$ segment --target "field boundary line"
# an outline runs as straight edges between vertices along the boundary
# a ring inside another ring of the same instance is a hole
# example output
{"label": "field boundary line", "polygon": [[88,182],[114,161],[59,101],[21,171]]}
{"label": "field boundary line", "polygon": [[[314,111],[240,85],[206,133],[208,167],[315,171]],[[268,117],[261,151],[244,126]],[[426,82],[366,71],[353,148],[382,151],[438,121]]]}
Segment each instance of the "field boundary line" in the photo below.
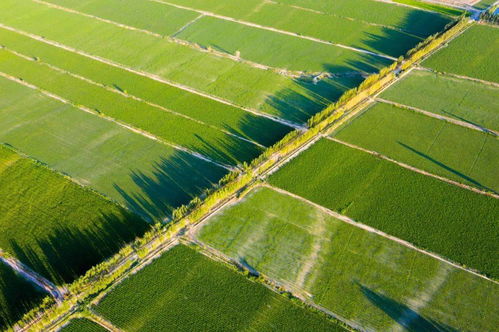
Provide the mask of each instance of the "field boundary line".
{"label": "field boundary line", "polygon": [[499,136],[499,132],[488,128],[470,123],[463,121],[454,119],[450,117],[438,114],[415,107],[407,105],[377,97],[376,100],[383,103],[388,104],[404,109],[419,113],[429,117],[441,120],[458,126],[488,134],[495,136]]}
{"label": "field boundary line", "polygon": [[[175,7],[181,9],[193,11],[208,16],[223,20],[237,23],[251,27],[257,28],[303,39],[313,41],[319,43],[338,47],[361,53],[367,54],[395,61],[396,58],[386,55],[359,48],[349,46],[338,43],[329,42],[318,38],[302,35],[292,32],[250,22],[233,18],[228,16],[220,15],[216,14],[212,12],[201,10],[190,7],[170,3],[165,1],[159,0],[146,0],[148,1],[155,2]],[[32,0],[35,1],[41,1],[39,0]]]}
{"label": "field boundary line", "polygon": [[3,261],[3,263],[22,276],[22,278],[39,288],[50,294],[58,304],[62,302],[67,291],[66,289],[57,286],[53,283],[38,273],[33,270],[28,266],[16,258],[8,254],[0,248],[0,265]]}
{"label": "field boundary line", "polygon": [[148,105],[152,107],[157,108],[163,111],[186,119],[224,133],[260,147],[265,148],[262,144],[246,138],[214,125],[208,124],[202,121],[172,110],[160,105],[146,100],[136,96],[109,86],[99,83],[87,78],[42,61],[33,59],[33,58],[19,52],[12,50],[9,48],[0,46],[0,50],[4,50],[24,59],[32,62],[41,64],[59,73],[68,75],[75,78],[104,89],[108,91],[134,100]]}
{"label": "field boundary line", "polygon": [[298,195],[267,183],[264,183],[259,185],[265,187],[266,187],[278,192],[302,201],[319,209],[337,219],[356,227],[398,243],[406,247],[424,254],[464,271],[491,282],[495,284],[499,284],[499,282],[484,275],[472,269],[463,266],[457,263],[455,263],[440,255],[420,248],[407,241],[391,235],[382,231],[357,221],[347,216],[343,215],[325,207]]}
{"label": "field boundary line", "polygon": [[176,36],[185,30],[190,26],[206,15],[203,14],[201,14],[199,15],[190,21],[188,22],[183,26],[175,32],[170,35],[171,38],[175,38]]}
{"label": "field boundary line", "polygon": [[499,88],[499,83],[489,81],[463,75],[460,75],[448,72],[439,72],[431,68],[426,67],[422,66],[418,66],[417,68],[418,70],[431,72],[439,76],[446,76],[460,79],[464,80],[471,81]]}
{"label": "field boundary line", "polygon": [[89,306],[88,306],[84,309],[89,313],[88,317],[84,317],[86,318],[101,326],[102,327],[111,332],[123,332],[125,331],[117,327],[111,322],[110,321],[99,314]]}
{"label": "field boundary line", "polygon": [[126,123],[120,121],[102,113],[98,113],[91,109],[85,106],[75,104],[68,100],[25,81],[0,71],[0,76],[32,89],[41,93],[46,96],[65,104],[90,114],[114,123],[137,134],[158,142],[177,150],[185,152],[205,161],[216,165],[230,171],[234,170],[234,167],[229,165],[224,164],[211,159],[199,153],[182,146],[169,142],[150,133],[144,130],[136,128]]}
{"label": "field boundary line", "polygon": [[446,177],[434,174],[402,162],[396,160],[375,151],[369,150],[353,144],[328,136],[325,137],[325,138],[332,141],[369,154],[379,158],[385,160],[412,171],[426,176],[434,178],[443,182],[469,190],[479,194],[492,197],[499,200],[499,194],[491,192],[484,191],[472,186],[453,180],[449,179]]}
{"label": "field boundary line", "polygon": [[294,129],[303,129],[305,126],[280,118],[280,117],[263,112],[251,108],[238,105],[226,99],[203,92],[183,84],[177,83],[154,74],[128,67],[125,65],[97,56],[85,52],[63,44],[45,38],[38,35],[23,31],[0,23],[0,28],[8,30],[30,38],[58,48],[80,55],[113,67],[144,77],[148,78],[161,83],[198,95],[205,98],[210,99],[229,106],[237,108],[257,116],[264,117]]}

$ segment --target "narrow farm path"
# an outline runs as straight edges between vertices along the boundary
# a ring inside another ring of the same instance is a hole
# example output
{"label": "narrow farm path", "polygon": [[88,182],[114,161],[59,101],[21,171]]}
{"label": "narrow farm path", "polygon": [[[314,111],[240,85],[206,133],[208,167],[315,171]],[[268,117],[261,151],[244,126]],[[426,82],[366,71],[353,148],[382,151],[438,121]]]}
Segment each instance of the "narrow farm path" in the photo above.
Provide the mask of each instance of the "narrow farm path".
{"label": "narrow farm path", "polygon": [[[447,72],[444,72],[443,75],[453,77],[460,79],[476,82],[491,86],[498,87],[499,89],[499,83],[484,80],[467,76],[455,74]],[[431,72],[439,74],[438,72],[430,68],[423,67],[418,65],[417,69],[419,70]]]}
{"label": "narrow farm path", "polygon": [[123,332],[125,331],[117,327],[108,320],[103,317],[90,308],[87,308],[88,313],[88,317],[87,318],[109,331],[114,332]]}

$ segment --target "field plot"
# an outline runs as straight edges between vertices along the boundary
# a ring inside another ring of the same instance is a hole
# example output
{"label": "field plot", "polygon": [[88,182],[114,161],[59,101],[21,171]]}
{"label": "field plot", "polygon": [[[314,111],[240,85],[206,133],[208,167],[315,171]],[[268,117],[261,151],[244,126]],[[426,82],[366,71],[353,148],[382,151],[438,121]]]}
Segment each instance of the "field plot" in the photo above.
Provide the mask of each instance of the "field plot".
{"label": "field plot", "polygon": [[474,5],[475,8],[482,10],[486,9],[491,6],[491,5],[495,3],[496,0],[483,0]]}
{"label": "field plot", "polygon": [[42,62],[83,77],[121,92],[125,91],[130,95],[137,97],[175,112],[203,122],[266,146],[271,145],[286,134],[291,128],[270,119],[247,112],[239,108],[222,103],[155,80],[126,71],[75,53],[70,52],[8,30],[0,29],[0,36],[1,44],[9,49]]}
{"label": "field plot", "polygon": [[2,199],[0,203],[0,248],[13,255],[36,271],[56,283],[69,282],[83,273],[89,268],[115,252],[125,243],[142,234],[147,228],[147,224],[138,217],[95,193],[78,185],[58,174],[0,145],[0,191]]}
{"label": "field plot", "polygon": [[499,192],[499,175],[494,166],[499,164],[499,140],[494,136],[460,126],[388,104],[382,103],[377,103],[349,124],[340,129],[334,136],[341,140],[385,155],[391,158],[435,174],[486,190]]}
{"label": "field plot", "polygon": [[[0,261],[0,329],[5,330],[13,324],[27,312],[32,309],[37,305],[40,304],[43,298],[46,294],[36,288]],[[2,164],[0,160],[0,168]]]}
{"label": "field plot", "polygon": [[0,78],[0,141],[8,143],[33,157],[124,204],[147,219],[162,219],[174,208],[189,201],[203,190],[219,180],[227,171],[222,168],[186,153],[178,151],[102,119],[41,95],[37,92],[14,82]]}
{"label": "field plot", "polygon": [[343,81],[339,84],[331,80],[325,81],[321,84],[314,85],[311,80],[295,80],[272,71],[255,68],[240,62],[207,53],[138,31],[133,31],[74,13],[70,13],[27,0],[7,0],[0,3],[0,23],[40,36],[90,54],[95,55],[136,70],[144,71],[192,88],[232,102],[237,105],[252,108],[294,121],[304,121],[311,115],[322,109],[345,90],[358,84],[358,78]]}
{"label": "field plot", "polygon": [[479,79],[499,83],[499,63],[497,60],[497,53],[499,49],[499,28],[483,25],[474,25],[454,40],[447,46],[423,62],[424,66],[440,71]]}
{"label": "field plot", "polygon": [[476,193],[403,168],[391,162],[379,159],[367,153],[327,140],[321,140],[270,178],[271,183],[363,223],[427,249],[496,278],[499,274],[499,265],[494,253],[499,250],[499,245],[496,240],[499,235],[496,218],[499,211],[499,203],[497,199]]}
{"label": "field plot", "polygon": [[442,330],[493,330],[498,323],[499,312],[495,304],[499,299],[499,286],[404,246],[336,219],[308,203],[268,188],[257,188],[241,202],[225,209],[213,217],[198,232],[198,239],[257,270],[302,292],[311,294],[312,300],[348,320],[356,323],[365,329],[382,331],[395,330],[401,325],[410,330],[433,330],[432,326],[449,327]]}
{"label": "field plot", "polygon": [[434,73],[422,70],[413,70],[410,74],[381,94],[381,98],[421,109],[430,112],[479,126],[494,130],[499,131],[499,88],[491,85]]}
{"label": "field plot", "polygon": [[71,320],[69,324],[63,327],[60,331],[63,332],[107,332],[108,330],[106,329],[94,322],[86,319],[80,318],[76,319]]}
{"label": "field plot", "polygon": [[234,272],[187,247],[181,245],[175,247],[141,271],[125,280],[113,290],[94,308],[116,326],[128,331],[156,331],[160,330],[189,331],[197,330],[212,331],[232,331],[245,329],[263,331],[339,331],[344,330],[324,317],[292,304],[288,299],[273,292],[261,285],[250,281],[243,276]]}

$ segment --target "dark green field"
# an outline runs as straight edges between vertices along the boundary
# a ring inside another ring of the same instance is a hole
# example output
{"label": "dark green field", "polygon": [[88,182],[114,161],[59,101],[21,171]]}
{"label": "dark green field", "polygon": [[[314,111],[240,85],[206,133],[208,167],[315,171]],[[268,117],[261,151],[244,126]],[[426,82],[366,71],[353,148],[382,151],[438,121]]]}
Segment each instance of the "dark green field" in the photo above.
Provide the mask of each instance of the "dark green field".
{"label": "dark green field", "polygon": [[85,319],[81,318],[77,318],[70,321],[70,323],[62,328],[60,331],[63,332],[107,332],[108,330],[102,327],[96,323],[92,321]]}

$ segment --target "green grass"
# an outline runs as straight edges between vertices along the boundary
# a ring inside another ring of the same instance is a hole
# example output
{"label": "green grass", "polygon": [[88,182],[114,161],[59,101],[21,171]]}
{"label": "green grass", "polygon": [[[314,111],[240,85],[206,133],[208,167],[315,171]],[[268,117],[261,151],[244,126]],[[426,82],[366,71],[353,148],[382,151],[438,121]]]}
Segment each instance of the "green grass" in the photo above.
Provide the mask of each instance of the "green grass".
{"label": "green grass", "polygon": [[311,293],[314,301],[341,316],[358,324],[367,330],[385,331],[394,329],[411,308],[418,313],[408,326],[410,330],[428,330],[430,323],[451,327],[457,330],[493,330],[498,323],[498,308],[494,304],[499,298],[499,290],[497,285],[446,264],[387,239],[340,221],[307,203],[267,188],[258,188],[253,191],[241,202],[223,210],[215,215],[198,232],[198,239],[232,257],[277,280],[293,286],[299,291]]}
{"label": "green grass", "polygon": [[497,52],[499,48],[499,30],[494,27],[483,25],[474,25],[454,40],[447,46],[423,62],[424,66],[440,71],[454,74],[467,76],[483,80],[499,83],[499,63],[496,58]]}
{"label": "green grass", "polygon": [[[239,51],[242,58],[274,67],[295,70],[316,71],[314,72],[329,71],[332,67],[337,73],[360,70],[355,64],[363,62],[366,57],[361,53],[331,45],[319,43],[312,41],[240,24],[211,17],[203,17],[177,35],[175,37],[224,52],[234,54]],[[373,57],[368,61],[373,64],[371,68],[364,68],[371,72],[376,72],[382,67],[388,65],[391,61],[387,59]]]}
{"label": "green grass", "polygon": [[497,219],[499,204],[497,199],[479,194],[473,192],[406,169],[392,163],[332,141],[322,140],[288,164],[270,178],[271,183],[352,218],[357,221],[368,225],[480,271],[495,278],[499,277],[499,266],[493,254],[499,250]]}
{"label": "green grass", "polygon": [[479,1],[476,5],[475,3],[474,7],[480,10],[483,10],[488,8],[489,7],[493,4],[494,4],[496,0],[481,0],[483,1]]}
{"label": "green grass", "polygon": [[40,304],[45,294],[28,282],[2,262],[0,262],[0,329],[4,330],[10,327],[22,317],[26,313],[35,307]]}
{"label": "green grass", "polygon": [[333,100],[337,99],[342,92],[358,83],[358,79],[348,79],[338,82],[331,80],[317,85],[305,80],[294,80],[271,71],[254,68],[242,63],[201,52],[195,49],[136,31],[132,31],[86,17],[51,8],[28,0],[8,0],[0,2],[0,22],[44,37],[136,69],[145,71],[196,89],[231,101],[238,105],[250,107],[291,120],[304,122],[313,114],[321,110]]}
{"label": "green grass", "polygon": [[4,29],[0,29],[1,44],[13,50],[47,63],[121,91],[125,91],[130,94],[174,111],[204,122],[267,146],[274,143],[291,129],[262,116],[256,116],[239,108],[235,107],[150,79],[103,63],[78,54],[67,51]]}
{"label": "green grass", "polygon": [[0,145],[0,193],[2,197],[0,204],[0,248],[12,254],[33,269],[57,283],[69,282],[81,275],[89,268],[115,252],[125,243],[142,234],[147,228],[147,224],[138,217],[97,194],[76,184],[68,179]]}
{"label": "green grass", "polygon": [[424,9],[447,15],[456,16],[463,15],[464,11],[459,9],[441,5],[438,4],[415,0],[394,0],[394,2],[408,5]]}
{"label": "green grass", "polygon": [[77,105],[81,105],[140,129],[144,130],[163,139],[168,142],[188,148],[220,162],[233,165],[254,159],[263,150],[256,145],[194,121],[165,111],[134,99],[109,91],[104,88],[55,70],[38,62],[28,60],[4,50],[0,50],[0,71],[22,79],[27,82],[57,95]]}
{"label": "green grass", "polygon": [[206,257],[187,247],[181,245],[175,247],[141,271],[125,280],[107,295],[95,308],[97,312],[109,320],[116,326],[128,331],[201,331],[234,331],[243,329],[263,331],[341,331],[341,328],[322,316],[295,305],[283,296],[274,293],[264,286],[250,281],[243,276]]}
{"label": "green grass", "polygon": [[137,134],[108,121],[43,96],[31,89],[1,78],[0,83],[0,142],[6,142],[35,158],[120,202],[146,218],[157,220],[163,218],[174,208],[189,201],[226,174],[226,170]]}
{"label": "green grass", "polygon": [[494,136],[466,128],[408,110],[387,104],[377,103],[349,124],[338,131],[335,135],[338,139],[381,153],[391,158],[444,177],[486,190],[499,192],[499,174],[491,165],[499,165],[499,140]]}
{"label": "green grass", "polygon": [[107,332],[108,330],[102,327],[98,324],[94,322],[87,319],[81,318],[75,318],[77,319],[72,319],[69,324],[64,326],[60,331],[65,332]]}
{"label": "green grass", "polygon": [[434,113],[494,130],[499,130],[499,88],[493,86],[472,81],[434,73],[421,70],[413,70],[410,74],[382,93],[381,97],[388,100],[415,107]]}

